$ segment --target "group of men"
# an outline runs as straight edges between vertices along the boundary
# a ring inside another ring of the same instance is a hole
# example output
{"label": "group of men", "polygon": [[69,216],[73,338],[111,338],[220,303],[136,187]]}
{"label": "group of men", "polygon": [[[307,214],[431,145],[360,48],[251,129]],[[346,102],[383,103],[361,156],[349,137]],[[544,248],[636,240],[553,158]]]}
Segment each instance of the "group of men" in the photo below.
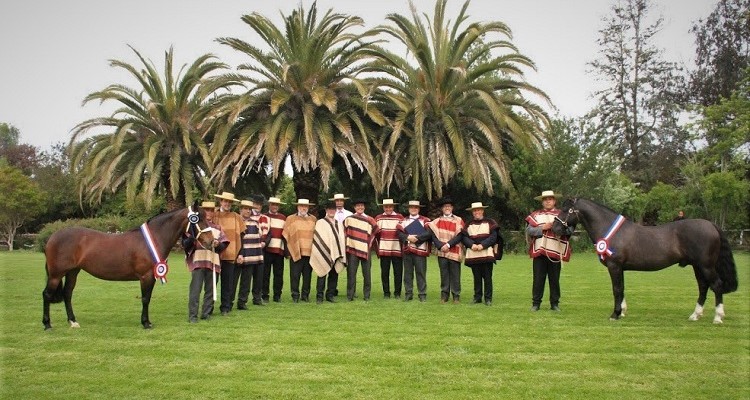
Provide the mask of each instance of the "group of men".
{"label": "group of men", "polygon": [[[245,311],[249,301],[258,306],[281,301],[285,257],[290,259],[290,289],[292,302],[309,302],[313,271],[317,277],[316,302],[335,302],[338,295],[338,276],[346,269],[347,278],[346,299],[353,302],[357,297],[357,273],[361,266],[363,283],[362,299],[368,301],[371,295],[371,257],[374,252],[380,260],[383,295],[387,299],[393,297],[410,301],[414,299],[414,280],[416,276],[417,298],[421,303],[427,299],[426,260],[434,246],[440,272],[440,303],[460,303],[462,261],[472,270],[474,281],[473,302],[491,305],[493,296],[492,274],[495,262],[502,257],[502,240],[497,222],[484,216],[486,206],[479,202],[471,203],[472,220],[467,222],[453,214],[454,202],[446,197],[440,201],[441,215],[433,221],[419,213],[423,205],[415,200],[407,202],[407,216],[394,211],[398,203],[386,198],[380,205],[384,212],[374,217],[366,215],[366,200],[356,199],[351,202],[354,212],[345,209],[347,198],[344,194],[335,194],[325,206],[325,216],[319,219],[309,213],[312,203],[307,199],[296,199],[297,212],[286,217],[278,212],[283,202],[277,197],[268,198],[268,212],[261,214],[262,202],[236,199],[233,193],[214,194],[220,202],[206,201],[201,204],[208,228],[197,234],[212,234],[214,239],[211,248],[207,248],[191,234],[187,234],[182,243],[187,255],[186,261],[192,276],[189,290],[188,317],[191,323],[210,318],[214,310],[214,293],[216,281],[220,284],[220,313],[225,316],[234,308]],[[529,252],[533,260],[534,274],[532,311],[539,310],[545,278],[549,276],[551,309],[558,311],[560,260],[567,261],[571,255],[566,236],[556,237],[551,230],[551,221],[559,212],[555,207],[557,195],[546,190],[541,197],[543,208],[529,215],[527,233],[533,238]],[[199,314],[200,290],[204,291],[203,304]],[[239,202],[240,214],[231,210]],[[391,288],[391,270],[393,270],[393,284]]]}

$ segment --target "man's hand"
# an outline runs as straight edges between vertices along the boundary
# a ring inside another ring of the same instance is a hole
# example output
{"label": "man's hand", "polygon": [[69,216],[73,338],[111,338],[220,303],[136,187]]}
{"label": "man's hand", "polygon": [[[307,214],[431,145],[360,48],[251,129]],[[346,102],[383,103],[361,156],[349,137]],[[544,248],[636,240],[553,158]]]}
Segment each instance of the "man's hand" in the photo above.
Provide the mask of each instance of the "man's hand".
{"label": "man's hand", "polygon": [[448,244],[447,243],[443,245],[440,250],[444,252],[448,252],[448,251],[450,248]]}
{"label": "man's hand", "polygon": [[417,238],[416,235],[408,235],[407,240],[407,241],[411,243],[415,243],[417,242]]}
{"label": "man's hand", "polygon": [[241,255],[238,255],[236,262],[236,263],[241,264],[243,263],[244,259],[245,258]]}

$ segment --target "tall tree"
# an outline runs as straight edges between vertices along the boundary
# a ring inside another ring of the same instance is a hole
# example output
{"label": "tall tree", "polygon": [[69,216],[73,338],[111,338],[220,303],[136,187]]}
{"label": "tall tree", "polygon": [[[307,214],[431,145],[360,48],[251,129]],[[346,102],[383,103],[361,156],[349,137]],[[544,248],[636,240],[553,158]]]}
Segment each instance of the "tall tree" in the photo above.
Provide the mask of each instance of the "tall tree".
{"label": "tall tree", "polygon": [[38,162],[37,147],[24,143],[20,143],[20,131],[13,125],[6,123],[0,123],[0,160],[4,161],[3,164],[15,167],[21,170],[25,175],[31,175]]}
{"label": "tall tree", "polygon": [[651,7],[648,0],[622,0],[613,5],[611,16],[606,17],[598,41],[600,57],[588,64],[606,88],[594,93],[599,103],[590,116],[598,121],[602,130],[608,133],[612,141],[617,144],[620,158],[624,160],[622,170],[632,179],[649,188],[658,181],[672,182],[677,178],[676,170],[658,169],[659,160],[668,160],[668,165],[675,165],[678,158],[684,155],[687,133],[678,123],[680,108],[680,95],[683,79],[676,64],[663,59],[660,50],[652,43],[662,26],[663,18],[659,17],[652,23],[648,25],[648,16]]}
{"label": "tall tree", "polygon": [[313,3],[307,11],[301,5],[289,15],[283,15],[283,29],[279,28],[265,16],[255,13],[243,16],[242,20],[259,36],[266,49],[261,48],[239,38],[220,38],[216,40],[246,55],[249,61],[238,67],[249,75],[229,75],[230,79],[239,78],[247,84],[247,92],[226,103],[227,109],[232,110],[231,120],[235,122],[233,128],[214,141],[213,153],[224,156],[216,171],[220,181],[229,176],[233,184],[244,170],[269,168],[274,180],[279,176],[287,159],[292,159],[294,189],[298,197],[316,199],[322,186],[326,190],[335,158],[342,160],[351,175],[353,166],[371,171],[370,127],[385,124],[385,119],[378,109],[369,105],[369,90],[358,78],[366,54],[362,51],[370,45],[368,38],[374,35],[375,31],[355,32],[364,22],[359,17],[328,11],[319,18],[317,4]]}
{"label": "tall tree", "polygon": [[[110,65],[127,71],[138,83],[138,88],[133,88],[120,84],[113,84],[100,91],[89,94],[82,103],[114,101],[121,105],[112,116],[86,120],[75,127],[71,141],[72,168],[78,179],[80,198],[96,203],[101,201],[103,194],[125,188],[129,200],[141,194],[148,206],[153,195],[163,196],[169,210],[182,207],[192,199],[192,189],[196,187],[205,192],[205,177],[213,172],[213,161],[204,138],[222,126],[211,103],[228,94],[223,91],[236,82],[212,79],[211,74],[227,67],[210,54],[202,55],[189,65],[185,64],[176,72],[173,63],[173,49],[165,52],[163,76],[152,63],[131,47],[142,64],[140,68],[119,60],[111,60]],[[84,138],[84,134],[95,128],[102,128],[110,132]]]}
{"label": "tall tree", "polygon": [[750,65],[750,0],[720,0],[713,11],[705,20],[701,19],[692,26],[691,32],[695,34],[696,52],[696,69],[690,73],[690,84],[687,88],[693,101],[706,106],[718,103],[720,98],[729,98],[732,92],[747,73],[747,69]]}
{"label": "tall tree", "polygon": [[0,209],[0,237],[4,239],[9,246],[9,250],[13,250],[14,239],[19,228],[42,211],[45,204],[45,194],[31,178],[23,174],[22,170],[12,167],[6,166],[0,168],[0,193],[3,193],[3,205]]}
{"label": "tall tree", "polygon": [[[504,146],[509,142],[528,147],[538,147],[549,119],[542,108],[525,97],[529,93],[548,99],[543,92],[523,80],[523,68],[534,69],[533,61],[518,52],[510,40],[512,36],[510,28],[502,22],[470,22],[466,13],[469,3],[465,2],[453,23],[446,18],[446,0],[437,0],[432,18],[425,16],[424,21],[411,2],[411,16],[390,13],[387,17],[390,24],[380,28],[388,35],[407,48],[408,56],[400,56],[385,48],[375,48],[371,52],[377,59],[368,70],[385,77],[373,79],[381,89],[382,102],[394,104],[393,129],[386,143],[391,157],[383,157],[384,170],[397,161],[415,190],[421,189],[430,198],[442,196],[443,189],[453,179],[459,176],[466,185],[491,194],[494,190],[493,177],[498,177],[503,184],[509,184],[509,163]],[[503,54],[495,56],[493,51]]]}

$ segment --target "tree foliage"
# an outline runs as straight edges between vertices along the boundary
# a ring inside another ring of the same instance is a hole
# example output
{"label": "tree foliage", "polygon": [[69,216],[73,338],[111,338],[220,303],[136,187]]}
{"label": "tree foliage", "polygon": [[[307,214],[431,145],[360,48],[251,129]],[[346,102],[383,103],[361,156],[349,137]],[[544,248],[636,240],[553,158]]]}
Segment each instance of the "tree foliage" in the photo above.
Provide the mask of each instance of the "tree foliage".
{"label": "tree foliage", "polygon": [[0,193],[3,193],[3,205],[0,209],[0,237],[9,245],[9,250],[13,250],[14,239],[18,229],[26,222],[35,217],[42,211],[45,204],[45,194],[31,178],[27,176],[20,170],[16,168],[8,166],[0,167]]}
{"label": "tree foliage", "polygon": [[378,60],[370,65],[369,70],[385,77],[373,79],[381,90],[378,94],[381,102],[396,106],[391,135],[382,144],[388,151],[380,158],[385,170],[390,169],[380,180],[385,186],[402,174],[402,181],[410,181],[415,191],[421,188],[429,197],[442,195],[442,189],[458,175],[467,187],[474,187],[483,192],[494,193],[493,176],[499,177],[501,184],[510,184],[509,163],[505,149],[507,142],[533,149],[538,146],[548,123],[548,117],[542,108],[524,96],[532,94],[546,100],[547,96],[539,89],[523,81],[523,69],[535,69],[533,61],[520,53],[511,41],[511,29],[503,22],[469,22],[467,0],[452,23],[446,16],[446,0],[437,0],[432,18],[425,15],[423,19],[411,3],[412,15],[390,14],[386,17],[390,24],[381,27],[382,31],[407,49],[408,55],[402,56],[380,46],[369,51]]}

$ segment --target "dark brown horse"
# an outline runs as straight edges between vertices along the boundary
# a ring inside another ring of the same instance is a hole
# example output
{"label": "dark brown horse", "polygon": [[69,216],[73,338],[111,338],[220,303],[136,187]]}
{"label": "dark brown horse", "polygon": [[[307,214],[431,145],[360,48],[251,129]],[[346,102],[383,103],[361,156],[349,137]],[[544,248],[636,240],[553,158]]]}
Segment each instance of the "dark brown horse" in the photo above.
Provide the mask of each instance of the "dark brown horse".
{"label": "dark brown horse", "polygon": [[708,288],[712,288],[716,298],[716,307],[714,323],[721,323],[724,316],[723,295],[737,290],[738,285],[736,268],[729,243],[722,231],[712,222],[701,219],[681,220],[658,226],[647,227],[632,223],[622,218],[620,226],[615,223],[621,215],[610,209],[587,199],[575,198],[564,201],[561,212],[553,224],[552,230],[557,233],[561,232],[563,227],[582,223],[592,241],[597,244],[597,251],[600,255],[600,260],[608,269],[612,283],[615,306],[610,319],[619,319],[625,312],[624,285],[624,271],[657,271],[678,263],[681,267],[692,264],[698,285],[699,295],[695,309],[689,320],[696,320],[702,316]]}
{"label": "dark brown horse", "polygon": [[[72,310],[72,294],[76,284],[78,273],[83,270],[100,279],[118,281],[140,281],[142,307],[141,322],[144,328],[149,329],[152,325],[149,319],[148,308],[155,281],[154,272],[154,261],[141,230],[137,228],[121,234],[110,234],[79,227],[71,227],[55,232],[50,238],[45,247],[47,284],[42,293],[43,301],[43,322],[45,329],[50,329],[49,304],[64,301],[69,324],[73,327],[80,327]],[[192,234],[197,237],[205,224],[204,213],[195,202],[192,207],[160,214],[150,219],[147,224],[156,244],[156,250],[161,260],[166,260],[171,249],[181,235]],[[187,220],[190,215],[192,221]]]}

